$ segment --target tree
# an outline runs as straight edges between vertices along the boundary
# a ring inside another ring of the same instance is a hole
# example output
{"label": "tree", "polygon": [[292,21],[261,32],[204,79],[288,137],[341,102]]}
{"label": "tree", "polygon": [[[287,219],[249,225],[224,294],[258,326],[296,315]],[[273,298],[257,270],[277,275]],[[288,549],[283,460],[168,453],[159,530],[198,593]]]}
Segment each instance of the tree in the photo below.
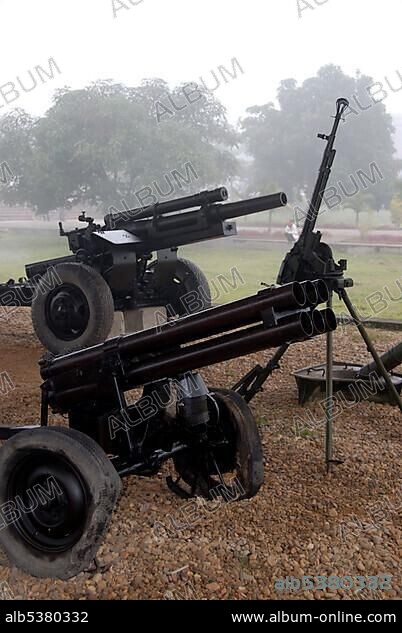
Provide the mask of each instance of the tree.
{"label": "tree", "polygon": [[339,154],[334,166],[330,183],[346,182],[360,170],[369,171],[369,166],[374,163],[379,166],[382,176],[370,189],[377,207],[388,204],[392,196],[396,170],[395,162],[393,158],[392,121],[382,102],[358,112],[355,99],[366,107],[370,103],[367,88],[374,83],[370,77],[357,73],[355,77],[348,76],[337,66],[329,65],[321,68],[315,77],[308,78],[299,86],[295,79],[286,79],[280,83],[277,93],[278,108],[271,102],[264,105],[247,108],[248,115],[242,122],[243,141],[254,161],[253,178],[254,188],[263,194],[274,180],[293,200],[298,199],[301,192],[310,195],[322,154],[323,146],[316,139],[317,132],[327,132],[330,125],[329,115],[334,113],[335,100],[344,95],[351,100],[352,109],[348,113],[337,142]]}
{"label": "tree", "polygon": [[[96,82],[81,90],[62,89],[55,93],[53,104],[45,116],[34,120],[28,118],[20,129],[16,123],[7,127],[0,137],[0,151],[12,156],[21,177],[10,192],[0,192],[1,197],[8,203],[28,203],[39,213],[76,204],[93,204],[104,212],[112,207],[139,206],[139,190],[150,191],[156,197],[184,195],[190,191],[220,184],[236,173],[236,161],[228,151],[237,138],[228,124],[223,106],[211,95],[201,104],[188,105],[187,112],[174,113],[168,120],[158,122],[155,112],[156,101],[165,93],[171,94],[166,84],[160,80],[148,80],[138,87],[132,88],[107,80]],[[175,181],[168,177],[174,172],[180,175]],[[194,125],[194,115],[200,124]],[[198,108],[198,117],[192,107]]]}
{"label": "tree", "polygon": [[21,109],[15,109],[0,119],[0,199],[6,204],[13,205],[26,202],[21,199],[20,192],[22,187],[29,187],[27,180],[34,153],[34,140],[33,133],[34,119]]}
{"label": "tree", "polygon": [[354,196],[352,201],[348,202],[348,206],[355,212],[355,225],[358,229],[360,225],[360,213],[368,213],[374,209],[375,203],[374,197],[372,193],[364,192],[360,192]]}
{"label": "tree", "polygon": [[402,193],[397,193],[394,197],[392,201],[390,206],[393,223],[399,228],[402,223]]}

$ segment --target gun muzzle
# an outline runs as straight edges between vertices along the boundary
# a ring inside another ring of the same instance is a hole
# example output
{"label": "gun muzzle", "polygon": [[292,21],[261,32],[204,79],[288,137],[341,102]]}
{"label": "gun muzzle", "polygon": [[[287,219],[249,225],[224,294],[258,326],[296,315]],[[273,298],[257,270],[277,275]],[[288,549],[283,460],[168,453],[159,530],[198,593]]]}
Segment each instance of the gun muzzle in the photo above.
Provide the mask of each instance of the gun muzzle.
{"label": "gun muzzle", "polygon": [[145,219],[181,211],[197,207],[205,207],[217,203],[226,201],[228,198],[228,191],[224,186],[213,190],[207,190],[196,194],[143,207],[128,209],[119,213],[114,213],[106,215],[104,219],[106,228],[111,229],[138,220]]}
{"label": "gun muzzle", "polygon": [[221,220],[233,219],[235,218],[286,206],[287,202],[287,195],[283,192],[273,194],[221,205],[216,207],[216,215]]}

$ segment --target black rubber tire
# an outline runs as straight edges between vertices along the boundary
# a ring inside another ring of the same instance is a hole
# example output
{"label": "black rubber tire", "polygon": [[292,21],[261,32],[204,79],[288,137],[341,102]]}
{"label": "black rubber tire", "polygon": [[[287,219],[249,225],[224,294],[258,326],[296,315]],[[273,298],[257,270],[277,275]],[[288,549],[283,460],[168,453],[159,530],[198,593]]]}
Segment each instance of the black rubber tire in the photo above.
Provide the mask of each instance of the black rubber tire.
{"label": "black rubber tire", "polygon": [[[231,390],[215,388],[210,390],[211,394],[218,405],[222,415],[228,416],[235,435],[232,460],[236,465],[236,480],[232,488],[236,491],[235,500],[255,497],[263,482],[264,476],[264,460],[261,439],[255,419],[248,405],[240,395]],[[191,487],[195,479],[193,468],[197,461],[197,456],[188,456],[184,453],[175,457],[174,462],[176,470],[186,484]],[[204,473],[198,476],[197,485],[195,495],[211,498],[211,489],[214,481]],[[218,465],[222,465],[219,459],[217,454]],[[228,472],[224,468],[222,472]]]}
{"label": "black rubber tire", "polygon": [[[177,258],[176,279],[179,281],[178,288],[174,288],[174,293],[169,289],[156,286],[156,292],[167,305],[168,309],[168,316],[183,316],[201,311],[210,308],[212,304],[210,287],[207,279],[205,275],[198,266],[188,259],[182,258]],[[190,300],[188,305],[181,299],[191,293],[196,293],[196,298]],[[149,271],[155,270],[158,265],[158,261],[154,261],[148,267]]]}
{"label": "black rubber tire", "polygon": [[10,501],[8,489],[13,470],[24,457],[36,450],[48,452],[50,457],[56,455],[69,462],[85,483],[87,498],[87,512],[83,522],[83,530],[78,541],[65,551],[44,553],[25,540],[16,527],[16,523],[8,524],[0,530],[0,544],[11,563],[33,576],[66,579],[73,577],[86,569],[93,560],[106,532],[121,489],[121,481],[117,472],[103,450],[95,441],[78,431],[62,427],[43,427],[18,433],[5,443],[0,450],[0,507]]}
{"label": "black rubber tire", "polygon": [[[94,269],[84,264],[71,262],[58,264],[40,279],[31,309],[33,326],[37,337],[46,349],[56,355],[65,353],[70,351],[104,342],[107,338],[112,328],[114,316],[114,303],[111,291],[103,277]],[[79,290],[85,298],[88,311],[88,321],[83,332],[75,337],[65,340],[59,336],[51,329],[47,316],[47,303],[55,289],[65,283]]]}

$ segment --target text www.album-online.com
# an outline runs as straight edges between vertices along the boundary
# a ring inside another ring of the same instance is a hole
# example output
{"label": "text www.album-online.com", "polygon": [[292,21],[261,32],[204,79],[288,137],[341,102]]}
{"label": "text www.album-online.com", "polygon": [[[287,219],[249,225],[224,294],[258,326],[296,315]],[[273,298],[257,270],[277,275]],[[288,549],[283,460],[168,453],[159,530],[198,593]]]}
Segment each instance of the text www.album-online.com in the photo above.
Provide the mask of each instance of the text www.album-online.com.
{"label": "text www.album-online.com", "polygon": [[396,623],[396,617],[395,613],[384,613],[386,614],[374,613],[363,615],[360,613],[353,614],[338,611],[337,613],[322,613],[318,615],[314,615],[310,613],[287,613],[284,611],[279,611],[266,614],[231,614],[232,622],[247,623],[310,623],[317,621],[324,623],[344,623],[348,622],[365,623]]}

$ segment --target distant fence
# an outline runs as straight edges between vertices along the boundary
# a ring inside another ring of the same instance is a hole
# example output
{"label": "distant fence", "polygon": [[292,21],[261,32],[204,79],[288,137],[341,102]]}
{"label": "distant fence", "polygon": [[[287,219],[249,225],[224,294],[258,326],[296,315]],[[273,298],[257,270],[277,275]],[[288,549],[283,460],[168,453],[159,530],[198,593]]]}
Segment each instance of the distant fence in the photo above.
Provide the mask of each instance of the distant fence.
{"label": "distant fence", "polygon": [[[338,253],[347,252],[358,252],[362,253],[383,252],[391,252],[395,254],[402,255],[402,244],[362,242],[335,242],[331,241],[331,248]],[[247,247],[252,245],[253,249],[264,250],[274,249],[287,250],[291,247],[285,240],[275,240],[245,237],[235,237],[230,240],[235,245],[242,247]]]}
{"label": "distant fence", "polygon": [[32,210],[24,207],[20,208],[10,207],[4,207],[0,206],[0,221],[29,221],[35,218]]}
{"label": "distant fence", "polygon": [[[367,327],[383,330],[392,331],[402,331],[402,321],[398,320],[391,319],[371,318],[362,318],[362,323]],[[350,316],[344,315],[341,316],[337,316],[337,320],[339,324],[348,325],[354,323]]]}
{"label": "distant fence", "polygon": [[43,222],[48,221],[53,222],[57,222],[61,219],[66,220],[76,220],[82,209],[81,207],[75,207],[75,208],[62,211],[62,219],[60,216],[60,212],[58,210],[49,212],[48,216],[40,215],[36,215],[32,209],[25,207],[14,207],[0,206],[0,222],[13,222],[34,221]]}

